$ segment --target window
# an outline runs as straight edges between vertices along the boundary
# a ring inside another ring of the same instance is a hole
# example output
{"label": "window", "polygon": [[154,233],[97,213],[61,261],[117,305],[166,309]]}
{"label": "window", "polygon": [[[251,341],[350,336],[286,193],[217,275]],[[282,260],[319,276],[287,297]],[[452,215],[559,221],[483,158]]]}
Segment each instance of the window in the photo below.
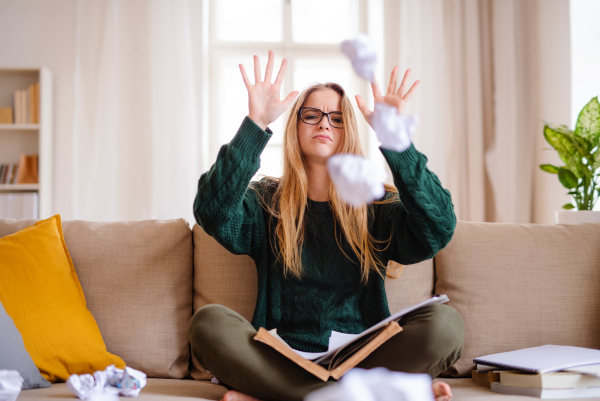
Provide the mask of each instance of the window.
{"label": "window", "polygon": [[[339,51],[340,42],[367,30],[367,0],[329,0],[325,2],[317,0],[209,0],[209,38],[208,42],[209,78],[208,86],[209,94],[208,110],[209,122],[209,159],[214,161],[221,146],[231,140],[248,111],[247,94],[237,64],[243,64],[251,81],[253,81],[253,54],[259,55],[264,76],[268,50],[272,49],[276,56],[273,80],[283,57],[288,58],[288,67],[280,96],[285,97],[292,90],[301,90],[313,82],[336,82],[343,86],[358,112],[353,95],[360,94],[367,100],[370,89],[368,83],[362,82],[353,72],[350,63]],[[261,157],[261,168],[256,175],[282,176],[282,147],[284,122],[287,117],[287,112],[270,126],[274,133]],[[357,114],[361,130],[367,139],[367,125]],[[365,151],[369,148],[363,139]]]}
{"label": "window", "polygon": [[[576,123],[579,112],[590,99],[600,95],[600,46],[598,42],[600,35],[600,26],[597,22],[598,15],[600,15],[600,3],[596,0],[570,0],[571,50],[571,82],[572,86],[571,105],[572,127]],[[596,203],[594,210],[600,210],[600,202]]]}

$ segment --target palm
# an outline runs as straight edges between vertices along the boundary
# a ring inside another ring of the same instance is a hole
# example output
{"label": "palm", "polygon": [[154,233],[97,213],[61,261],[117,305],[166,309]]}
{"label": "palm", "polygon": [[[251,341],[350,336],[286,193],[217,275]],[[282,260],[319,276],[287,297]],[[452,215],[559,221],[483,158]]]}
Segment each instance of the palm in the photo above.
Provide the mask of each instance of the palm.
{"label": "palm", "polygon": [[[399,114],[402,114],[405,106],[414,93],[420,82],[418,79],[407,91],[408,84],[408,80],[411,70],[407,70],[398,89],[396,90],[398,68],[396,65],[392,72],[387,93],[384,95],[381,94],[377,82],[373,78],[372,89],[375,103],[385,103],[397,108]],[[356,98],[358,106],[366,120],[370,125],[371,119],[372,111],[368,109],[365,102],[361,96],[357,95]]]}
{"label": "palm", "polygon": [[267,126],[278,118],[283,113],[299,92],[295,91],[290,93],[284,100],[280,100],[280,91],[287,65],[287,60],[284,59],[275,81],[271,83],[274,59],[274,54],[270,50],[264,80],[261,80],[260,65],[258,56],[254,56],[254,63],[255,85],[251,84],[246,74],[244,67],[240,63],[240,68],[245,85],[248,91],[249,105],[249,117],[264,130]]}

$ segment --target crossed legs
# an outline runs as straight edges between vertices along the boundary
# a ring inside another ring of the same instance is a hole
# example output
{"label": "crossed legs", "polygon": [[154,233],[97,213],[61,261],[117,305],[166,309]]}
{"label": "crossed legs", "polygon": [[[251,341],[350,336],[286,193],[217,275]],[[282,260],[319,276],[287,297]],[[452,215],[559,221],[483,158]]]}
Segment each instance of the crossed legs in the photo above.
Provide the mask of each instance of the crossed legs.
{"label": "crossed legs", "polygon": [[[197,311],[190,322],[189,333],[193,353],[202,365],[220,380],[227,387],[262,400],[301,400],[309,393],[334,382],[323,382],[266,345],[252,339],[257,332],[248,321],[236,312],[224,306],[215,304],[205,306]],[[435,305],[411,313],[399,321],[404,330],[386,342],[357,366],[366,369],[382,366],[391,370],[413,373],[429,373],[433,378],[446,369],[460,357],[464,328],[463,321],[454,309],[445,305]]]}

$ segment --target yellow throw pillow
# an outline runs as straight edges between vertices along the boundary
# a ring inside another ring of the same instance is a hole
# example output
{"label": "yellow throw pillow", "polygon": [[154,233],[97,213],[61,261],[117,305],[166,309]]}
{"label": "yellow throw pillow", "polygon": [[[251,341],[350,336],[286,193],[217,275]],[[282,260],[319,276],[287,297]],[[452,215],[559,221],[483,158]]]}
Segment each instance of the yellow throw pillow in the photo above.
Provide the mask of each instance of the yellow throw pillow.
{"label": "yellow throw pillow", "polygon": [[35,225],[0,239],[0,300],[23,337],[25,347],[43,376],[51,382],[64,381],[72,374],[82,374],[103,370],[109,365],[113,364],[120,368],[124,368],[125,364],[121,358],[108,352],[99,329],[92,315],[87,308],[84,294],[63,237],[60,214],[46,220],[38,221]]}

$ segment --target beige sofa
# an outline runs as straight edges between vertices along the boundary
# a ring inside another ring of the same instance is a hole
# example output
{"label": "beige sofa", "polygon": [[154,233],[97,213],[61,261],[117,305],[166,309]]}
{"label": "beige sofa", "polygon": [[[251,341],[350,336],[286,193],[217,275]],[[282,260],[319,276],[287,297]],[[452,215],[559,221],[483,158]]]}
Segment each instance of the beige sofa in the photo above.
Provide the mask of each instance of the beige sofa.
{"label": "beige sofa", "polygon": [[[388,299],[391,312],[429,297],[435,293],[445,293],[465,320],[466,328],[463,357],[446,374],[464,377],[443,379],[452,385],[455,400],[525,400],[530,398],[498,395],[474,384],[469,377],[473,358],[481,355],[546,344],[564,344],[600,348],[600,223],[571,225],[526,225],[459,222],[451,243],[432,260],[405,267],[399,279],[387,281]],[[247,256],[233,256],[196,225],[192,231],[184,220],[103,223],[80,221],[63,222],[65,236],[90,309],[100,328],[109,351],[122,357],[128,365],[147,373],[150,379],[138,398],[142,401],[162,401],[188,398],[219,399],[227,389],[209,381],[212,376],[190,359],[187,326],[194,310],[209,303],[219,303],[229,306],[251,319],[256,293],[256,276],[253,262]],[[51,388],[22,391],[19,400],[50,399],[75,399],[64,384],[54,384]],[[11,234],[35,222],[0,219],[0,237]]]}

